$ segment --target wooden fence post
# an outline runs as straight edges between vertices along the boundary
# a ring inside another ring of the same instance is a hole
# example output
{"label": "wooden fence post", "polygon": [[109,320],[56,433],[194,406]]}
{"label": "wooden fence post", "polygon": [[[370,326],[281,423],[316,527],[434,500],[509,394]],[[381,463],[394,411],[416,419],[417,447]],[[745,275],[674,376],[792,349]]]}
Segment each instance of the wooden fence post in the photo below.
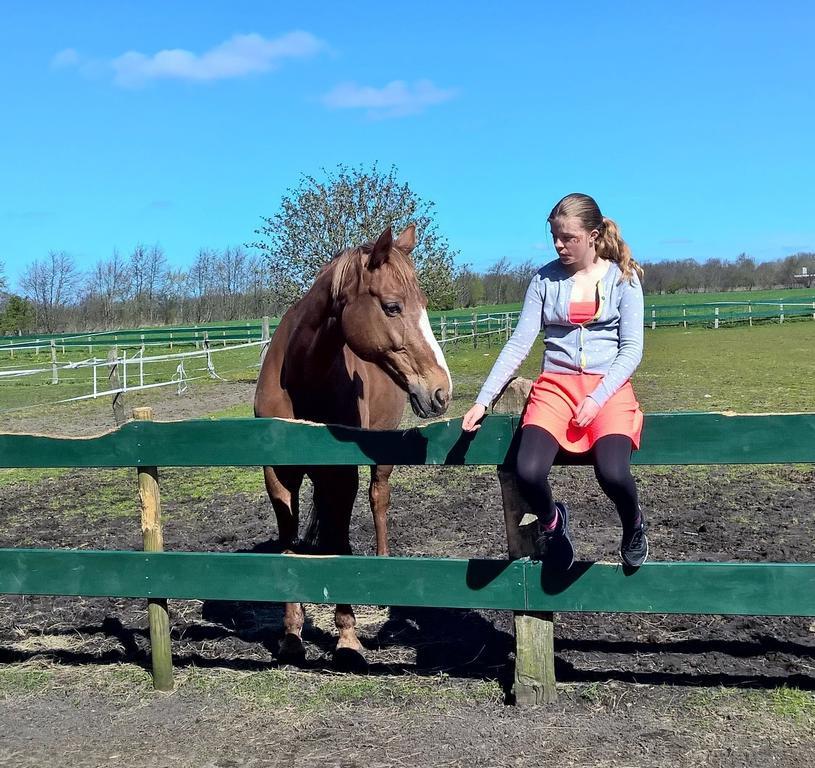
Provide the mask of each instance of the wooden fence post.
{"label": "wooden fence post", "polygon": [[751,327],[753,326],[752,305],[753,304],[748,304],[748,314],[749,326]]}
{"label": "wooden fence post", "polygon": [[474,312],[472,315],[472,335],[473,349],[477,348],[477,316]]}
{"label": "wooden fence post", "polygon": [[58,376],[57,361],[57,356],[56,345],[55,340],[52,339],[50,343],[51,361],[52,375],[51,384],[58,384],[59,380]]}
{"label": "wooden fence post", "polygon": [[[109,390],[120,390],[120,383],[118,373],[118,351],[115,346],[107,354]],[[125,411],[124,392],[114,392],[112,399],[112,404],[114,419],[116,426],[124,424],[126,420]],[[95,372],[96,370],[94,365],[94,393],[96,388]]]}
{"label": "wooden fence post", "polygon": [[686,330],[687,328],[687,311],[685,307],[683,307],[683,326]]}
{"label": "wooden fence post", "polygon": [[[516,612],[514,616],[516,643],[516,657],[513,690],[517,706],[532,705],[556,702],[557,698],[554,662],[554,622],[552,612]],[[498,467],[507,536],[508,555],[513,559],[533,555],[537,517],[523,499],[518,489],[513,457],[510,463]],[[493,413],[522,413],[532,384],[532,380],[517,378],[509,384],[493,407]],[[514,456],[520,434],[518,429],[510,454]]]}
{"label": "wooden fence post", "polygon": [[780,316],[779,320],[780,324],[783,324],[785,318],[784,315],[784,306],[782,302],[780,305]]}
{"label": "wooden fence post", "polygon": [[652,307],[651,314],[651,329],[655,331],[656,325],[656,309]]}
{"label": "wooden fence post", "polygon": [[[154,687],[159,690],[166,691],[172,690],[174,685],[173,676],[169,619],[166,599],[148,599],[148,618],[150,634],[153,676]],[[137,467],[144,552],[163,552],[163,537],[161,527],[161,510],[158,477],[158,467]],[[137,420],[152,420],[152,407],[140,407],[133,410],[133,417]]]}
{"label": "wooden fence post", "polygon": [[717,329],[719,328],[719,307],[715,307],[714,310],[714,328]]}

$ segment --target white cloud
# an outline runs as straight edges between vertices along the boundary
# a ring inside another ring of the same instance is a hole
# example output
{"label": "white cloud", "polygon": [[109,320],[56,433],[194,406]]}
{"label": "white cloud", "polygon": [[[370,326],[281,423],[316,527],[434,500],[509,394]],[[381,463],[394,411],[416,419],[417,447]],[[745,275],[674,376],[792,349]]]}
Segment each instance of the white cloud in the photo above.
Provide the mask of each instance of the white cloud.
{"label": "white cloud", "polygon": [[455,91],[450,89],[441,89],[428,80],[419,80],[412,84],[397,79],[380,88],[359,85],[353,82],[341,83],[323,97],[322,102],[331,109],[367,109],[370,117],[398,117],[422,112],[428,107],[448,101],[455,96]]}
{"label": "white cloud", "polygon": [[51,64],[52,68],[65,68],[78,66],[81,60],[79,52],[72,48],[67,48],[60,51],[52,57]]}
{"label": "white cloud", "polygon": [[326,48],[326,44],[308,32],[294,31],[272,39],[268,39],[258,34],[236,35],[203,53],[199,54],[183,49],[166,49],[150,55],[135,51],[129,51],[111,61],[115,74],[115,83],[125,87],[137,87],[159,79],[171,79],[203,82],[240,77],[272,70],[288,59],[311,57]]}

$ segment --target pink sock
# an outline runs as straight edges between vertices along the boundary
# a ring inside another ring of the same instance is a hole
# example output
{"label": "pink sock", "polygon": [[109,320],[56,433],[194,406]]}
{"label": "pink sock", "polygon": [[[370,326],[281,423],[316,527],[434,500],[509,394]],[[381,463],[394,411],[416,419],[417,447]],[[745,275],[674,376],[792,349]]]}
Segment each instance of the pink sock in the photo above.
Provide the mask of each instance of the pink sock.
{"label": "pink sock", "polygon": [[547,523],[542,526],[543,530],[547,531],[551,531],[555,529],[558,523],[559,517],[559,512],[556,507],[554,516],[551,522]]}

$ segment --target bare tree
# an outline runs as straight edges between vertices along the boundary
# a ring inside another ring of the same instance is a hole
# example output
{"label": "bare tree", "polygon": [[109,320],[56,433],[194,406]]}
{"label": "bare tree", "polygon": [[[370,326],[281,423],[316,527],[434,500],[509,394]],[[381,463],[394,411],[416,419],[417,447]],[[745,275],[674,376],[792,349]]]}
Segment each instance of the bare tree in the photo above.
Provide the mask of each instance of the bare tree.
{"label": "bare tree", "polygon": [[110,259],[98,261],[89,274],[86,284],[86,300],[87,305],[86,314],[94,327],[112,328],[121,318],[124,304],[129,294],[130,275],[126,262],[116,249]]}
{"label": "bare tree", "polygon": [[187,272],[187,285],[186,292],[193,304],[193,320],[197,323],[208,322],[211,318],[213,309],[210,299],[212,298],[214,278],[214,263],[217,255],[209,249],[200,249],[193,264]]}
{"label": "bare tree", "polygon": [[219,314],[223,319],[232,320],[240,316],[242,309],[242,300],[248,281],[246,252],[239,248],[227,248],[216,257],[214,270],[219,306]]}
{"label": "bare tree", "polygon": [[512,269],[510,261],[507,257],[502,257],[489,268],[484,278],[486,298],[487,302],[497,304],[507,303],[508,299],[507,296],[510,285]]}
{"label": "bare tree", "polygon": [[157,306],[156,301],[164,287],[168,268],[166,256],[160,246],[154,245],[148,249],[144,245],[138,244],[130,255],[129,263],[132,285],[132,295],[135,306],[136,318],[138,323],[154,323]]}
{"label": "bare tree", "polygon": [[65,319],[65,311],[68,303],[74,300],[80,276],[72,257],[64,251],[51,251],[46,258],[32,262],[26,269],[20,283],[25,296],[33,303],[37,314],[37,325],[50,333],[56,332]]}

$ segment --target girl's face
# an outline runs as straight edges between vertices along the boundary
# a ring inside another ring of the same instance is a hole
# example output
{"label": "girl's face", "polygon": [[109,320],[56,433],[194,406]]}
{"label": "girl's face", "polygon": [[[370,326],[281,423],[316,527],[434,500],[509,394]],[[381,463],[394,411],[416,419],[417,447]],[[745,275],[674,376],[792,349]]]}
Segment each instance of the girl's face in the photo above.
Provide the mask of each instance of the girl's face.
{"label": "girl's face", "polygon": [[550,223],[554,247],[563,265],[584,265],[594,260],[595,254],[595,242],[598,235],[598,230],[586,231],[578,217],[556,217]]}

